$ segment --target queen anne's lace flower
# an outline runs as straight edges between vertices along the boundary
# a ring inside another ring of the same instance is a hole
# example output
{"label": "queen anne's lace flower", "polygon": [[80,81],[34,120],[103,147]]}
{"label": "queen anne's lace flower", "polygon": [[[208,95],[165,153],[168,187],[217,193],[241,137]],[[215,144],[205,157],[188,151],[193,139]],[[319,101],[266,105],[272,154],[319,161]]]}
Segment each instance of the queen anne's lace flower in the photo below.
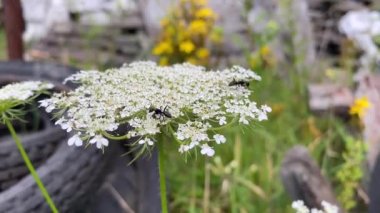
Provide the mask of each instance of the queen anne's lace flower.
{"label": "queen anne's lace flower", "polygon": [[8,121],[12,120],[21,119],[24,114],[22,110],[16,107],[27,104],[39,95],[48,91],[46,90],[53,88],[53,84],[37,81],[26,81],[24,82],[9,84],[1,88],[0,89],[0,123],[3,123],[8,120]]}
{"label": "queen anne's lace flower", "polygon": [[172,135],[179,144],[179,152],[183,153],[199,147],[202,154],[209,156],[214,155],[213,145],[226,142],[225,137],[219,134],[215,134],[216,129],[234,122],[246,124],[254,120],[258,121],[267,119],[267,114],[271,109],[265,105],[258,107],[256,102],[251,101],[251,91],[243,84],[236,84],[236,82],[249,82],[253,80],[260,80],[259,76],[250,70],[237,66],[225,70],[207,71],[202,67],[185,64],[166,67],[160,67],[152,62],[136,62],[117,69],[109,69],[104,72],[92,71],[83,71],[70,77],[65,80],[81,84],[78,88],[67,93],[54,94],[52,98],[41,102],[41,106],[45,107],[47,111],[56,110],[60,112],[62,116],[58,123],[64,129],[80,132],[83,140],[96,144],[98,148],[109,145],[106,137],[110,138],[109,135],[120,136],[114,132],[120,133],[118,127],[122,124],[128,124],[132,129],[125,135],[127,138],[136,137],[140,138],[140,142],[134,144],[155,145],[151,138],[160,133]]}

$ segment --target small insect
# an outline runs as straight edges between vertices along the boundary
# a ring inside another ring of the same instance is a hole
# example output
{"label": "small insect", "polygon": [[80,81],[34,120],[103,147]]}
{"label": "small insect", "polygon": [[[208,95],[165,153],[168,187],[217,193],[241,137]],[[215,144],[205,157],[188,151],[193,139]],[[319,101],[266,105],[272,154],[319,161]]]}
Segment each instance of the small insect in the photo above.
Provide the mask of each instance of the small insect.
{"label": "small insect", "polygon": [[233,86],[238,85],[245,87],[249,87],[249,82],[241,80],[237,81],[236,81],[234,78],[233,81],[229,83],[229,86]]}
{"label": "small insect", "polygon": [[153,114],[153,118],[162,120],[166,117],[168,118],[172,118],[172,116],[169,112],[168,110],[168,106],[164,106],[166,107],[163,110],[160,106],[160,108],[150,107],[149,112],[154,112]]}

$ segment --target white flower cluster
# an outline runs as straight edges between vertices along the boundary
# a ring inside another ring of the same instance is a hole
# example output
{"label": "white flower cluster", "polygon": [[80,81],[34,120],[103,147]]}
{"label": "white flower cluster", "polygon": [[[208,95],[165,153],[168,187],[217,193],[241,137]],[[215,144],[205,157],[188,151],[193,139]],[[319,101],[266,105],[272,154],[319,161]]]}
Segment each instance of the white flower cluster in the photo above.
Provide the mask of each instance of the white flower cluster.
{"label": "white flower cluster", "polygon": [[9,84],[5,86],[0,89],[0,101],[14,101],[12,100],[21,101],[25,101],[31,97],[37,92],[53,88],[53,85],[49,83],[46,83],[38,81],[26,81],[24,82]]}
{"label": "white flower cluster", "polygon": [[325,201],[322,201],[321,206],[322,204],[323,210],[319,210],[314,208],[312,209],[310,209],[306,206],[305,206],[303,201],[301,200],[297,200],[299,201],[294,201],[292,204],[292,208],[296,210],[296,213],[338,213],[339,211],[338,207],[329,203]]}
{"label": "white flower cluster", "polygon": [[[64,129],[68,131],[75,130],[76,134],[69,141],[69,145],[82,146],[83,140],[96,144],[99,149],[109,144],[107,138],[119,137],[124,138],[139,137],[138,144],[146,146],[155,145],[155,135],[160,133],[169,134],[179,143],[179,152],[184,153],[196,148],[200,149],[202,154],[209,156],[214,156],[213,145],[227,142],[223,135],[216,134],[217,129],[232,122],[239,122],[246,125],[253,120],[267,120],[267,113],[272,110],[266,105],[260,106],[250,100],[251,92],[247,87],[248,83],[253,80],[260,80],[259,76],[252,71],[236,66],[229,69],[214,71],[207,71],[202,67],[186,64],[163,67],[158,66],[153,62],[136,62],[117,69],[109,69],[104,72],[94,71],[83,71],[66,79],[80,84],[78,88],[67,93],[54,94],[52,98],[42,101],[41,105],[49,112],[56,110],[63,116],[56,122]],[[122,137],[115,133],[121,124],[129,124],[133,129]]]}
{"label": "white flower cluster", "polygon": [[380,35],[380,13],[377,11],[372,11],[365,9],[361,10],[357,10],[351,11],[344,15],[339,22],[339,30],[349,38],[352,39],[359,48],[364,51],[365,54],[360,59],[363,66],[368,66],[374,60],[380,61],[380,51],[376,44],[374,40],[375,37]]}

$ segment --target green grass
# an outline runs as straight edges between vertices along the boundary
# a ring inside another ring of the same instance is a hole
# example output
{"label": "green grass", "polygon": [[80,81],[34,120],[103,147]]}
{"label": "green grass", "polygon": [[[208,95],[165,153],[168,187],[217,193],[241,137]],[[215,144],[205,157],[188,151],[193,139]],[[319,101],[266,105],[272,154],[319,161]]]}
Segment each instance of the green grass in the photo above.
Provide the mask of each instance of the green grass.
{"label": "green grass", "polygon": [[[314,117],[308,110],[306,97],[299,90],[299,84],[293,88],[290,80],[280,78],[273,72],[261,72],[263,80],[252,85],[254,99],[259,103],[268,103],[273,109],[268,121],[253,124],[248,127],[235,127],[225,131],[228,140],[226,144],[216,147],[216,155],[220,157],[221,162],[215,162],[215,158],[206,160],[202,157],[188,159],[187,163],[178,159],[178,154],[174,149],[170,158],[168,167],[169,192],[172,212],[213,212],[267,212],[280,213],[293,212],[290,207],[291,201],[284,190],[280,177],[280,169],[283,158],[287,150],[295,145],[300,144],[307,146],[328,177],[334,180],[334,170],[342,161],[340,156],[335,154],[337,150],[341,150],[343,139],[335,133],[336,128],[341,126],[340,122],[330,116],[319,118]],[[212,169],[206,169],[206,165]],[[206,187],[209,183],[210,187]]]}

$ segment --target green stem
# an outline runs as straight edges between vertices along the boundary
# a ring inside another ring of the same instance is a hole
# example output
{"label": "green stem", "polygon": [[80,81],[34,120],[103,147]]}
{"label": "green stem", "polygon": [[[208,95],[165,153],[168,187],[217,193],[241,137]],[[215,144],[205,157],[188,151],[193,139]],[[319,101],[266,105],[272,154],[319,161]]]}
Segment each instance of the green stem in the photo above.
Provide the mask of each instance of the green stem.
{"label": "green stem", "polygon": [[[159,163],[159,169],[160,183],[160,187],[161,205],[161,212],[164,213],[168,213],[167,197],[166,186],[165,167],[165,159],[164,148],[163,144],[164,140],[160,140],[159,142],[158,140],[158,145]],[[163,138],[164,138],[164,136],[160,137]]]}
{"label": "green stem", "polygon": [[210,128],[208,129],[211,131],[219,131],[231,126],[237,122],[238,118],[239,117],[234,117],[231,122],[226,124],[226,125],[218,127]]}
{"label": "green stem", "polygon": [[116,136],[115,136],[106,132],[107,131],[103,131],[101,132],[103,136],[107,137],[108,139],[115,140],[125,140],[130,138],[131,137],[127,134],[128,135]]}
{"label": "green stem", "polygon": [[209,212],[210,205],[209,207],[210,201],[210,165],[207,158],[206,160],[205,158],[205,174],[204,183],[203,200],[203,212],[205,213],[209,213],[210,211]]}
{"label": "green stem", "polygon": [[50,207],[51,211],[54,213],[58,213],[58,211],[56,207],[43,184],[33,166],[25,150],[24,149],[22,144],[13,127],[13,126],[9,120],[5,120],[5,123],[13,138],[27,167],[38,186],[45,199]]}

